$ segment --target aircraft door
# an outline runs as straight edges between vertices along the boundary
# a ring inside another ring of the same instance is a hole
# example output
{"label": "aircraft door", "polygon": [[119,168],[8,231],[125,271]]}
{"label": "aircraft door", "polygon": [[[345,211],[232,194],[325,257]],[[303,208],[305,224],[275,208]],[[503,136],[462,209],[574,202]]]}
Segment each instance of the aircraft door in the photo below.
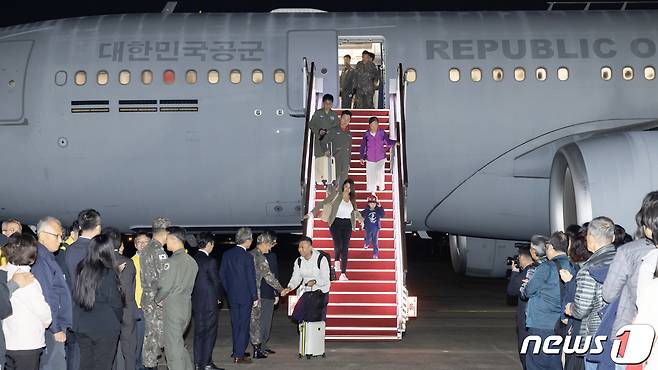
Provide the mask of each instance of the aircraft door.
{"label": "aircraft door", "polygon": [[33,45],[33,41],[5,41],[0,43],[0,125],[6,125],[25,124],[24,115],[24,98],[27,66]]}
{"label": "aircraft door", "polygon": [[302,30],[288,32],[288,63],[287,96],[288,106],[291,111],[297,113],[303,113],[305,109],[304,104],[304,80],[303,76],[304,58],[310,63],[314,61],[316,77],[324,78],[323,84],[324,92],[334,95],[336,104],[338,100],[337,41],[337,34],[335,30]]}

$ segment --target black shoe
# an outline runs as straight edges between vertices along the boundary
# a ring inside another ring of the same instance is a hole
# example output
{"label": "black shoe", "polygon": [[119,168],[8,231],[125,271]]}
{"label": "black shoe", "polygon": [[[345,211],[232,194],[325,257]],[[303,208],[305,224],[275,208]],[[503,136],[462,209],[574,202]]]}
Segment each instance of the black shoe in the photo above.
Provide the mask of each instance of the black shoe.
{"label": "black shoe", "polygon": [[253,345],[254,353],[253,359],[263,359],[268,357],[266,353],[261,350],[261,345],[259,344],[255,345]]}
{"label": "black shoe", "polygon": [[265,349],[264,352],[268,354],[276,354],[276,352],[268,348],[269,349]]}
{"label": "black shoe", "polygon": [[202,370],[225,370],[225,369],[217,367],[215,364],[211,363],[211,364],[205,366]]}

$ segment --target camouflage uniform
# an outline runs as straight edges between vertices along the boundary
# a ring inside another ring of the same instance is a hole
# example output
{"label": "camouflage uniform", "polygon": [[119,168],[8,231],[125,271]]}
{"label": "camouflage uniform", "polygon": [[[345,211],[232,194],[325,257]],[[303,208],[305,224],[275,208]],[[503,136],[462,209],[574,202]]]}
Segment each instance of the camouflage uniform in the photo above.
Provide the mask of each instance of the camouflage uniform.
{"label": "camouflage uniform", "polygon": [[165,264],[167,260],[167,255],[164,250],[162,244],[156,240],[152,239],[142,251],[139,256],[141,269],[140,273],[141,285],[143,290],[141,304],[144,313],[145,321],[145,331],[143,349],[143,363],[145,367],[157,367],[157,359],[163,346],[163,309],[155,303],[155,297],[157,293],[159,279],[165,268]]}
{"label": "camouflage uniform", "polygon": [[357,63],[355,70],[355,76],[356,100],[355,108],[362,109],[374,109],[374,104],[373,100],[375,89],[375,84],[380,80],[379,74],[380,75],[378,68],[373,62],[367,62],[361,61]]}
{"label": "camouflage uniform", "polygon": [[258,304],[252,309],[250,323],[250,336],[252,344],[256,345],[261,344],[260,322],[261,308],[261,293],[260,289],[261,285],[261,280],[265,279],[266,283],[270,285],[273,289],[279,292],[284,289],[271,271],[267,260],[264,254],[256,247],[250,251],[254,259],[254,262],[256,274],[256,283],[258,300]]}

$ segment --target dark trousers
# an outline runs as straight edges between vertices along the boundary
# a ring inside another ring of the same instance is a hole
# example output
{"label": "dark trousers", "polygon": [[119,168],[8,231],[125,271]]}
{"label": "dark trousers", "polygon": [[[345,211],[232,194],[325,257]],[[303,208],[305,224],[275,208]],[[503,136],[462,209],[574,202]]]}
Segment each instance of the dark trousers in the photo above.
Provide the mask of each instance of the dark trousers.
{"label": "dark trousers", "polygon": [[111,370],[116,352],[119,335],[110,335],[93,338],[81,333],[76,333],[77,340],[79,345],[80,353],[80,370]]}
{"label": "dark trousers", "polygon": [[136,348],[137,344],[136,329],[136,320],[129,315],[124,314],[124,323],[122,323],[121,332],[119,339],[118,348],[115,358],[115,362],[113,368],[115,370],[136,370]]}
{"label": "dark trousers", "polygon": [[144,368],[142,361],[142,350],[144,341],[145,329],[145,322],[143,310],[138,308],[137,317],[135,328],[136,334],[136,352],[135,350],[136,366],[135,364],[137,370],[143,370]]}
{"label": "dark trousers", "polygon": [[345,274],[347,269],[349,246],[352,233],[352,227],[351,220],[349,219],[336,218],[330,227],[330,231],[334,245],[334,256],[335,260],[340,260],[341,264],[341,273]]}
{"label": "dark trousers", "polygon": [[521,351],[522,345],[525,339],[528,335],[528,333],[527,329],[524,324],[522,327],[517,325],[517,345],[519,354],[519,358],[522,365],[523,370],[527,370],[526,363],[526,355],[520,353]]}
{"label": "dark trousers", "polygon": [[371,246],[372,246],[373,250],[373,257],[378,257],[378,241],[379,229],[372,229],[370,230],[366,230],[365,233],[365,238],[364,243],[366,247]]}
{"label": "dark trousers", "polygon": [[75,333],[69,330],[67,334],[66,349],[66,354],[67,370],[80,370],[80,351],[77,339]]}
{"label": "dark trousers", "polygon": [[216,303],[208,306],[214,308],[211,310],[203,310],[193,311],[194,329],[194,363],[199,366],[203,367],[212,363],[212,353],[217,337],[218,319],[216,307]]}
{"label": "dark trousers", "polygon": [[246,349],[249,343],[250,335],[250,323],[252,304],[231,304],[230,309],[231,322],[233,345],[233,352],[232,357],[237,358],[244,357]]}
{"label": "dark trousers", "polygon": [[344,95],[340,95],[341,99],[341,108],[346,109],[351,109],[352,105],[353,96],[351,95],[346,94]]}
{"label": "dark trousers", "polygon": [[[540,354],[533,354],[531,350],[535,348],[529,348],[526,358],[526,368],[529,370],[562,370],[561,355],[551,355],[543,353],[540,349]],[[554,329],[546,329],[528,328],[528,335],[536,335],[542,338],[542,344],[548,336],[554,335]]]}
{"label": "dark trousers", "polygon": [[43,349],[36,349],[34,350],[20,350],[16,351],[8,350],[6,352],[6,361],[5,370],[39,370],[40,358]]}

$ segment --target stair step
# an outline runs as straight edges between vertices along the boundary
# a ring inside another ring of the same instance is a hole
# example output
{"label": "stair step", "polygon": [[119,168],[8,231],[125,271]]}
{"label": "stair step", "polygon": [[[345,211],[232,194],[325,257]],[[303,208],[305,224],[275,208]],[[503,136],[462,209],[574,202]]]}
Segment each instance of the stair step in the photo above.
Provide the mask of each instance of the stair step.
{"label": "stair step", "polygon": [[377,336],[388,336],[393,337],[397,336],[397,327],[326,327],[325,332],[327,336],[348,336],[352,337],[359,336],[364,336],[370,338]]}
{"label": "stair step", "polygon": [[365,335],[361,336],[355,336],[347,335],[349,336],[337,335],[326,335],[325,338],[326,341],[335,342],[342,342],[346,341],[355,342],[386,342],[399,341],[402,339],[397,336],[387,336],[385,335],[381,336],[375,335],[369,336]]}
{"label": "stair step", "polygon": [[[374,116],[378,116],[376,117],[384,116],[388,117],[389,115],[389,109],[350,109],[351,112],[353,116],[369,116],[367,117]],[[333,109],[337,114],[341,114],[344,109],[343,109],[335,108],[337,109]]]}
{"label": "stair step", "polygon": [[[313,237],[313,243],[316,248],[321,249],[329,248],[333,250],[333,240],[329,237]],[[393,238],[380,238],[378,241],[378,246],[380,251],[385,250],[394,250],[394,242]],[[364,244],[364,238],[356,237],[351,238],[349,245],[350,252],[353,250],[363,250]]]}
{"label": "stair step", "polygon": [[[361,280],[384,281],[389,281],[395,279],[395,271],[385,272],[363,271],[352,271],[351,272],[349,268],[346,273],[347,277],[351,280]],[[340,275],[340,273],[337,274]]]}
{"label": "stair step", "polygon": [[[313,233],[314,238],[327,238],[332,236],[329,230],[323,230],[315,229]],[[382,230],[379,234],[379,238],[394,238],[394,231]],[[353,237],[363,238],[365,235],[365,231],[361,230],[356,230],[358,231],[353,231],[352,236]]]}
{"label": "stair step", "polygon": [[397,325],[397,317],[394,313],[393,315],[327,315],[327,326],[333,327],[334,326],[341,326],[356,327],[360,326],[367,327],[391,327]]}
{"label": "stair step", "polygon": [[397,315],[397,308],[395,304],[384,306],[362,305],[341,305],[339,306],[330,304],[327,309],[327,314],[330,315],[393,315],[393,316]]}
{"label": "stair step", "polygon": [[[350,129],[355,123],[358,124],[363,124],[367,125],[365,127],[369,124],[369,120],[371,116],[359,116],[353,115],[350,121]],[[388,127],[389,120],[389,116],[379,116],[378,118],[380,125],[380,127]]]}
{"label": "stair step", "polygon": [[331,291],[329,298],[329,303],[350,303],[357,302],[365,304],[374,303],[391,303],[395,304],[397,296],[395,292],[385,293],[387,292],[337,292]]}
{"label": "stair step", "polygon": [[357,280],[341,281],[338,280],[331,282],[331,292],[396,292],[396,285],[395,281],[361,281]]}
{"label": "stair step", "polygon": [[[328,230],[328,224],[319,218],[314,218],[314,229],[319,228],[327,228]],[[381,220],[381,224],[383,228],[393,228],[394,226],[393,221],[394,220],[385,218]]]}
{"label": "stair step", "polygon": [[[364,259],[368,258],[372,258],[372,250],[370,249],[366,250],[362,248],[350,249],[349,254],[349,259],[355,258]],[[395,254],[393,249],[387,249],[383,250],[380,247],[379,252],[379,257],[383,259],[390,259],[394,258]],[[330,254],[333,260],[334,255],[333,250],[333,245],[332,247],[322,248],[314,248],[320,250]]]}

